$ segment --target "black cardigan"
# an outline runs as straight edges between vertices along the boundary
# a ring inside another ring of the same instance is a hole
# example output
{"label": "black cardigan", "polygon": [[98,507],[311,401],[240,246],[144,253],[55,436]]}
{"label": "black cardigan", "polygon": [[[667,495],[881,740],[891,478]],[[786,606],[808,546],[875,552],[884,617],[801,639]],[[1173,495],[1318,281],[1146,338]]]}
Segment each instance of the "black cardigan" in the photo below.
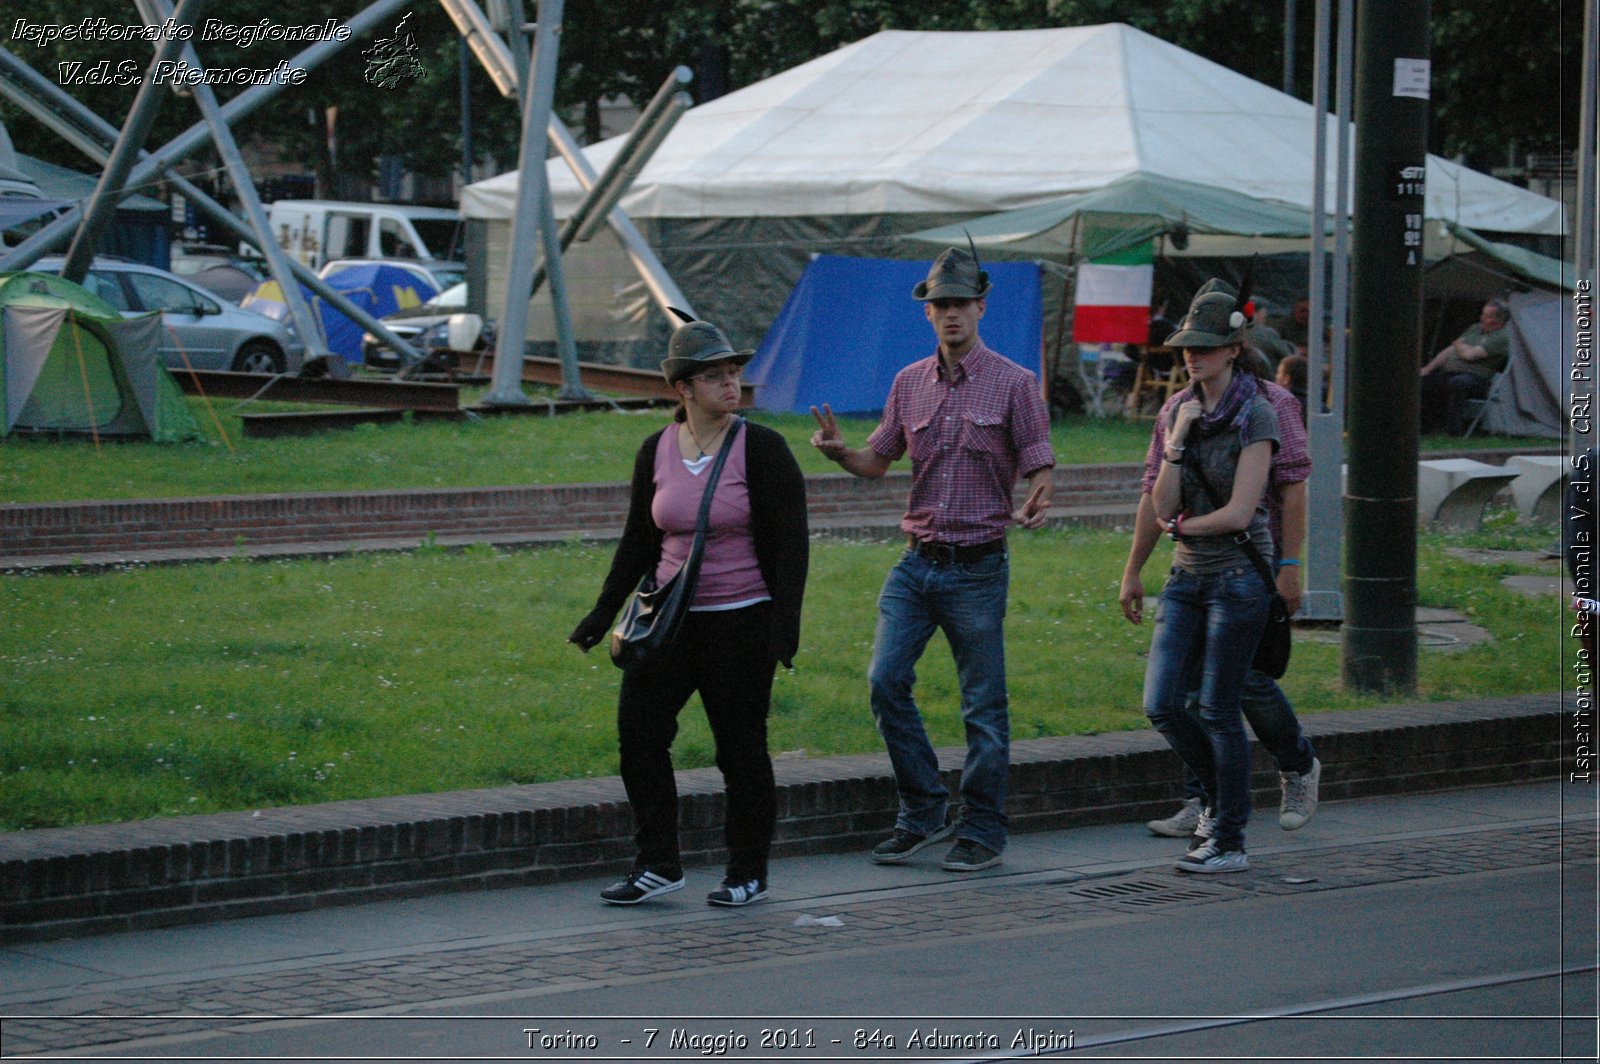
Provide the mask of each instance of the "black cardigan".
{"label": "black cardigan", "polygon": [[[773,429],[746,422],[744,426],[752,540],[760,571],[772,597],[772,651],[775,659],[789,666],[799,646],[800,622],[809,555],[805,483],[800,468],[783,437]],[[620,608],[644,576],[658,565],[664,536],[652,517],[655,457],[661,430],[646,438],[635,458],[626,525],[595,606],[568,638],[586,649],[604,638]]]}

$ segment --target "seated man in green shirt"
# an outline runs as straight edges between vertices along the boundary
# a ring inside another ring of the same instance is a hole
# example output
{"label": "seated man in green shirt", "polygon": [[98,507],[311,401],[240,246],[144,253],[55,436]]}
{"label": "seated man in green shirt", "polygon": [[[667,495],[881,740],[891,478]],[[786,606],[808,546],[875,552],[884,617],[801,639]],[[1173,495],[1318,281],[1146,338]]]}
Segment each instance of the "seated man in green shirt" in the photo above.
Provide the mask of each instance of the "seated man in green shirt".
{"label": "seated man in green shirt", "polygon": [[1453,435],[1463,435],[1471,422],[1467,414],[1469,400],[1486,398],[1494,376],[1506,367],[1510,355],[1509,335],[1505,327],[1510,319],[1510,308],[1502,299],[1489,299],[1483,306],[1478,323],[1436,354],[1433,359],[1421,367],[1421,416],[1420,431],[1424,434],[1446,431]]}

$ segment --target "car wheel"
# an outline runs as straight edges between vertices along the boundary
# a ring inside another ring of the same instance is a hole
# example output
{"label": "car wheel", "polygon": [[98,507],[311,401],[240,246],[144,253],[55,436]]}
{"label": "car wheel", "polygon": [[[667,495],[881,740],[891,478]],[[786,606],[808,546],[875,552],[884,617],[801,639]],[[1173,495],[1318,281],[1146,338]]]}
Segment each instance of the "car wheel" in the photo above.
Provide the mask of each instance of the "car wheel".
{"label": "car wheel", "polygon": [[242,346],[233,361],[232,370],[236,372],[268,374],[278,374],[283,372],[286,364],[283,353],[273,344],[263,341],[252,341]]}

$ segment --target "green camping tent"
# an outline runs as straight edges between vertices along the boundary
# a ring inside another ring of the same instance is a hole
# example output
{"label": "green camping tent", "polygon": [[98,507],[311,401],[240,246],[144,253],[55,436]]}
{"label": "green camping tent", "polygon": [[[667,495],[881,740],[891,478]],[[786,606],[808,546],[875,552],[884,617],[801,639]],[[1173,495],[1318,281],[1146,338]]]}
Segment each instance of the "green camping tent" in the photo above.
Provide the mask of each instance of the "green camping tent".
{"label": "green camping tent", "polygon": [[201,434],[176,383],[159,358],[160,314],[125,319],[110,305],[79,286],[52,274],[24,272],[0,274],[0,392],[3,436],[18,432],[148,437],[163,443],[199,438]]}

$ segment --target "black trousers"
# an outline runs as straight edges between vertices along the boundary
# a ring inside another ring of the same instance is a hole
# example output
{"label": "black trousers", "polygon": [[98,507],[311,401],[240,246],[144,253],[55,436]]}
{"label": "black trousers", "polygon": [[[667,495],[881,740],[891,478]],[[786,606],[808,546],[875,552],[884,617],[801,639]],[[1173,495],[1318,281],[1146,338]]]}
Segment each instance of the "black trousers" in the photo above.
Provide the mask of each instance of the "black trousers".
{"label": "black trousers", "polygon": [[1420,429],[1423,433],[1445,431],[1452,435],[1463,436],[1471,422],[1467,405],[1470,400],[1486,398],[1491,384],[1491,379],[1468,373],[1453,373],[1438,369],[1420,378],[1420,394],[1421,406]]}
{"label": "black trousers", "polygon": [[775,665],[770,646],[770,602],[733,611],[690,612],[669,655],[659,664],[626,670],[621,685],[618,714],[621,773],[637,826],[638,865],[658,869],[679,866],[677,794],[670,749],[677,732],[677,717],[692,693],[700,693],[715,742],[717,763],[726,787],[725,841],[729,852],[727,875],[730,880],[765,879],[776,816],[775,784],[767,743],[767,722]]}

